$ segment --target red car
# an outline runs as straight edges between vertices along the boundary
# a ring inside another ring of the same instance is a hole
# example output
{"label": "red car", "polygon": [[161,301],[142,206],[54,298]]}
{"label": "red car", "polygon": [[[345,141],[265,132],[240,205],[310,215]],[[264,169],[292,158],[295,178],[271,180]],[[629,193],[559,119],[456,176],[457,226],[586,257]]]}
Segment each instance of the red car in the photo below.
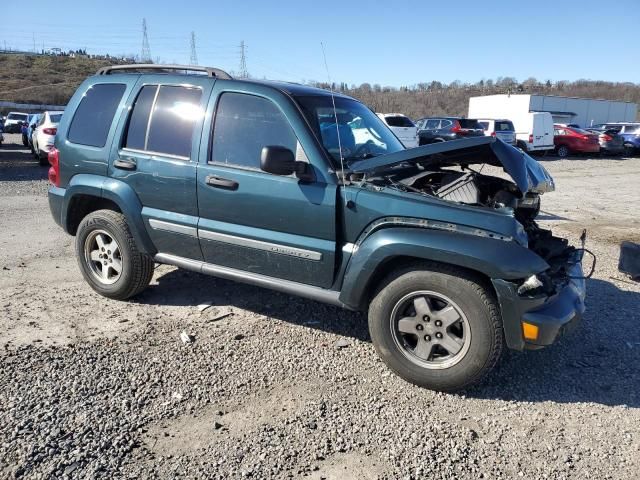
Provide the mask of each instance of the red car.
{"label": "red car", "polygon": [[568,127],[560,125],[554,125],[554,144],[558,156],[563,158],[572,153],[600,153],[600,148],[599,139],[598,135],[576,127]]}

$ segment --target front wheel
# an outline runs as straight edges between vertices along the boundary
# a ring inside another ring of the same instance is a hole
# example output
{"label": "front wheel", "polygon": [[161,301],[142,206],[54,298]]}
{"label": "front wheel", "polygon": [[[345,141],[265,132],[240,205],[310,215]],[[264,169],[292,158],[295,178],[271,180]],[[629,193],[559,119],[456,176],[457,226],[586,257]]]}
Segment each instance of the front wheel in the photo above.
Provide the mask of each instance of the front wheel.
{"label": "front wheel", "polygon": [[392,276],[371,302],[369,309],[369,329],[376,350],[388,367],[401,377],[416,385],[434,390],[451,392],[469,387],[477,383],[496,365],[503,348],[502,322],[495,299],[474,275],[464,270],[435,264],[424,264],[417,270],[404,270]]}
{"label": "front wheel", "polygon": [[624,144],[624,155],[628,157],[633,156],[635,152],[635,148],[632,144],[628,143],[626,144]]}
{"label": "front wheel", "polygon": [[106,297],[123,300],[138,294],[147,287],[151,280],[154,269],[154,263],[151,257],[138,250],[134,239],[122,214],[109,210],[98,210],[86,216],[79,225],[76,237],[76,253],[81,271],[85,279],[95,291]]}

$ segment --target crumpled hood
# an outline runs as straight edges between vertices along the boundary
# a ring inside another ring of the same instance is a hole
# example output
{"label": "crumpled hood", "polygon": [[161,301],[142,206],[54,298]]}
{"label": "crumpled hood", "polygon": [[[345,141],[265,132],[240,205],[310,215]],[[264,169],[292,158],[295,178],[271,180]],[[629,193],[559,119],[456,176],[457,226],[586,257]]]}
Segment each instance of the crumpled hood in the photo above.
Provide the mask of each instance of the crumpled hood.
{"label": "crumpled hood", "polygon": [[436,143],[354,162],[348,168],[353,172],[370,172],[383,170],[403,162],[416,162],[426,166],[443,166],[485,164],[500,166],[510,175],[523,195],[530,192],[539,194],[554,191],[555,187],[553,179],[549,173],[539,162],[520,150],[493,137],[486,136]]}

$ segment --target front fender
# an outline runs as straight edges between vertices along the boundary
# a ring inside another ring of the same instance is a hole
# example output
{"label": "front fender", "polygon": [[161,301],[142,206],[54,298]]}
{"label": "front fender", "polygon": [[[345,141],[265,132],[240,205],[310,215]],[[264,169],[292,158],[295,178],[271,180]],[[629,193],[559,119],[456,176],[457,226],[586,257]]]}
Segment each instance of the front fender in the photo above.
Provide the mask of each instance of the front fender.
{"label": "front fender", "polygon": [[91,174],[80,174],[72,177],[64,193],[61,215],[61,223],[66,231],[69,232],[68,221],[69,209],[73,198],[78,195],[88,195],[107,199],[115,203],[126,218],[127,223],[139,249],[152,256],[157,252],[147,232],[141,215],[142,205],[135,192],[128,184],[119,180]]}
{"label": "front fender", "polygon": [[549,266],[544,260],[533,252],[515,242],[453,232],[421,228],[392,227],[376,231],[366,238],[352,255],[345,273],[340,296],[341,302],[353,308],[363,308],[369,283],[378,266],[400,257],[413,257],[458,266],[482,273],[492,279],[512,280],[525,278],[533,274],[546,270]]}

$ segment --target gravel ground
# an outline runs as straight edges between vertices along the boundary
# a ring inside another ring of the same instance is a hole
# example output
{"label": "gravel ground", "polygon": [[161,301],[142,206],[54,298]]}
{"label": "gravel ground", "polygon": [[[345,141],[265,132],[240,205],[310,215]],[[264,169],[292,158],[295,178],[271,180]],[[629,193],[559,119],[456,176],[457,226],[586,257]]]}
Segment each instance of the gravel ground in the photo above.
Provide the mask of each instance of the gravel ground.
{"label": "gravel ground", "polygon": [[[8,135],[0,153],[0,386],[0,478],[305,478],[317,479],[434,478],[637,479],[640,475],[640,285],[617,272],[618,244],[623,239],[640,241],[637,212],[640,159],[543,159],[557,182],[557,192],[543,196],[542,220],[575,241],[583,227],[590,231],[589,247],[598,255],[597,272],[589,282],[588,310],[580,329],[546,350],[508,354],[486,383],[461,395],[440,394],[410,386],[390,373],[377,357],[369,339],[365,317],[303,299],[160,266],[148,291],[128,302],[115,302],[98,296],[83,282],[74,258],[73,241],[52,222],[46,201],[46,172],[17,144],[17,136]],[[184,331],[196,339],[184,345],[179,334]],[[202,311],[197,307],[206,301],[212,306]]]}

